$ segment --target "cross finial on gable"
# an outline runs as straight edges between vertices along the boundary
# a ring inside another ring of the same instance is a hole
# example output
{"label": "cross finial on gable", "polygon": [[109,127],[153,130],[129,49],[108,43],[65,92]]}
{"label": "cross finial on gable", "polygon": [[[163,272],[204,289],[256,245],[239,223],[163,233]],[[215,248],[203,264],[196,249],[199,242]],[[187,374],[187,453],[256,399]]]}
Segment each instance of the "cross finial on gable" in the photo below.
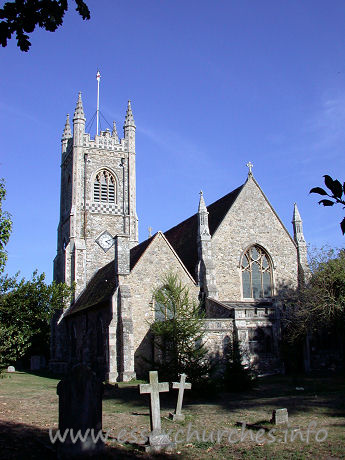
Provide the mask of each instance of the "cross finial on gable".
{"label": "cross finial on gable", "polygon": [[152,235],[152,230],[153,230],[151,226],[149,226],[148,229],[149,235],[149,239]]}
{"label": "cross finial on gable", "polygon": [[254,165],[249,161],[246,165],[249,169],[249,173],[247,174],[252,175],[252,169]]}

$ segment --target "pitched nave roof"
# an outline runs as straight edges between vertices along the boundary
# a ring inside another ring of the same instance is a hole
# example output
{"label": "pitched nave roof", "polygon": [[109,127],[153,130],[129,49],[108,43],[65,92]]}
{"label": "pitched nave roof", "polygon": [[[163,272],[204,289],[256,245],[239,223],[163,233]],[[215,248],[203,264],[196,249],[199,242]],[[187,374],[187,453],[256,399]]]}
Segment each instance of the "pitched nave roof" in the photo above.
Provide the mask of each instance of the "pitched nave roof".
{"label": "pitched nave roof", "polygon": [[[197,213],[164,233],[166,237],[194,279],[196,278],[195,270],[198,260],[197,240],[198,222],[198,215]],[[243,187],[242,185],[207,207],[210,234],[212,236],[232,206]]]}
{"label": "pitched nave roof", "polygon": [[[166,238],[193,278],[196,279],[195,269],[198,262],[197,235],[198,227],[198,216],[197,213],[182,222],[164,233]],[[98,270],[90,280],[85,288],[75,302],[68,310],[65,315],[75,313],[89,307],[97,305],[107,301],[113,294],[116,288],[115,269],[115,262],[111,261],[106,265]],[[236,199],[243,187],[242,185],[218,200],[207,207],[210,233],[212,236],[224,218]],[[132,270],[153,240],[154,236],[146,240],[131,249],[130,254],[130,269]]]}

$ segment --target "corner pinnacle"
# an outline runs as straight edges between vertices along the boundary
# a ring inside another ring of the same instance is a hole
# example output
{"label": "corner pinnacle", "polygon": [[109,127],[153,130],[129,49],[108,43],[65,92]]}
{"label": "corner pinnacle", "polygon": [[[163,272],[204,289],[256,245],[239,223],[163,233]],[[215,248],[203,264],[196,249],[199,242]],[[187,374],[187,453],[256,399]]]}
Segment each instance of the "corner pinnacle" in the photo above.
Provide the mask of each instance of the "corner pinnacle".
{"label": "corner pinnacle", "polygon": [[78,119],[83,119],[85,122],[85,119],[83,107],[81,95],[81,92],[79,92],[75,111],[73,120]]}
{"label": "corner pinnacle", "polygon": [[70,125],[69,114],[67,114],[66,119],[66,121],[62,137],[62,140],[64,140],[68,139],[72,137],[71,129]]}
{"label": "corner pinnacle", "polygon": [[128,99],[128,103],[126,115],[124,125],[124,127],[128,127],[130,126],[135,128],[136,127],[132,111],[131,105],[131,101],[129,100]]}

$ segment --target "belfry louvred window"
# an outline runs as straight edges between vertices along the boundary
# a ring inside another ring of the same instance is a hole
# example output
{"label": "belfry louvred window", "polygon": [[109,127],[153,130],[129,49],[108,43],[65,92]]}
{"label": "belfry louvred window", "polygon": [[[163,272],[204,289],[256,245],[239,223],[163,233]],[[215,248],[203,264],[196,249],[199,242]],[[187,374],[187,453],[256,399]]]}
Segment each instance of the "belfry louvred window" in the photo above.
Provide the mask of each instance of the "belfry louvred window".
{"label": "belfry louvred window", "polygon": [[106,170],[101,170],[97,175],[95,179],[94,186],[94,202],[115,203],[116,199],[116,181],[114,176],[110,172]]}
{"label": "belfry louvred window", "polygon": [[268,255],[261,247],[254,245],[247,250],[243,256],[241,265],[242,277],[243,298],[266,298],[272,296],[272,267]]}

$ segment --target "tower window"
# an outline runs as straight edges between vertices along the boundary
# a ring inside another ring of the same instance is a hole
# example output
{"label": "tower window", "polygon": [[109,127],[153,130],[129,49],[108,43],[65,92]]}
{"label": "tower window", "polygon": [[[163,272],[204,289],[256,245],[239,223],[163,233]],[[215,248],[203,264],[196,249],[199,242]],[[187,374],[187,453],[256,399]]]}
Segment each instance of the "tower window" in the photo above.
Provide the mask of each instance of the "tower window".
{"label": "tower window", "polygon": [[267,253],[260,247],[255,245],[248,249],[243,256],[241,265],[242,275],[243,298],[266,298],[272,296],[272,268]]}
{"label": "tower window", "polygon": [[114,176],[110,172],[106,170],[101,170],[97,175],[95,179],[94,186],[94,202],[115,203],[116,197],[116,181]]}

